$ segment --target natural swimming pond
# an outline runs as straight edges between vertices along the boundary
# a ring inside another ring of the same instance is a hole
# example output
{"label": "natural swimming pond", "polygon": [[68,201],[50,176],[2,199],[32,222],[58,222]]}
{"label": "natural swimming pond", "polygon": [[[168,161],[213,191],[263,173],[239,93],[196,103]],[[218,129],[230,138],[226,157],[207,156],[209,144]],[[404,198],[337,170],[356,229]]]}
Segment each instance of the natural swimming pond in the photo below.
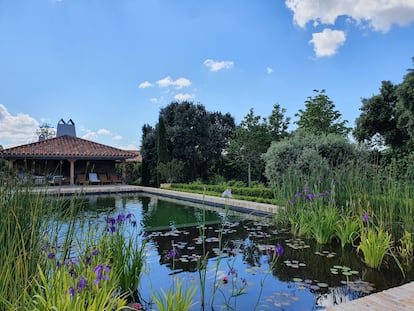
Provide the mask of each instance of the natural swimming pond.
{"label": "natural swimming pond", "polygon": [[[258,217],[206,206],[193,206],[189,203],[174,201],[159,197],[138,195],[89,196],[77,198],[83,207],[78,216],[81,221],[87,220],[91,224],[106,224],[107,219],[122,214],[131,214],[139,231],[144,232],[136,238],[146,239],[145,266],[138,291],[145,310],[150,310],[155,307],[151,302],[151,294],[161,289],[168,290],[176,277],[183,279],[186,286],[195,286],[197,290],[193,301],[199,302],[201,297],[199,268],[196,262],[201,257],[207,254],[208,260],[201,272],[205,272],[205,292],[206,310],[315,310],[352,300],[376,291],[393,287],[414,279],[413,272],[408,273],[404,279],[401,273],[391,260],[388,268],[381,271],[367,268],[353,247],[348,247],[343,250],[336,244],[320,246],[311,241],[293,238],[284,228],[276,228],[268,218]],[[283,247],[283,252],[276,262],[272,261],[275,248],[278,244]],[[191,310],[201,310],[201,304],[197,303]],[[173,249],[175,256],[170,256]],[[204,244],[201,237],[205,236]]]}

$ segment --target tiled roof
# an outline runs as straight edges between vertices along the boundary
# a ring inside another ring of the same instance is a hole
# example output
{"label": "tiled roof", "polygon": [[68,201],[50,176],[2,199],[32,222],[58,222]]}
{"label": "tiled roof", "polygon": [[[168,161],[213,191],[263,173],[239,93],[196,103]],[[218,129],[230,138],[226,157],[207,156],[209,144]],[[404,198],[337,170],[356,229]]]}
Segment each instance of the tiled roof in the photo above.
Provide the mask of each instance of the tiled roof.
{"label": "tiled roof", "polygon": [[76,137],[66,135],[59,137],[53,138],[33,143],[18,146],[0,151],[0,157],[8,159],[28,158],[33,159],[52,159],[87,159],[118,160],[132,158],[137,156],[136,151],[127,151],[90,141]]}

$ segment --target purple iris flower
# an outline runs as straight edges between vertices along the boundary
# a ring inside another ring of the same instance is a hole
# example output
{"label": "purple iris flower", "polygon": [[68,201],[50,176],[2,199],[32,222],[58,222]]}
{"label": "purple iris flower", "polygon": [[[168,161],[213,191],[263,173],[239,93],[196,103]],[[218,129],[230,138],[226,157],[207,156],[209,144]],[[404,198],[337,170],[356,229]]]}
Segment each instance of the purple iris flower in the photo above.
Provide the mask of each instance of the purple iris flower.
{"label": "purple iris flower", "polygon": [[179,254],[178,250],[174,249],[172,249],[168,252],[167,257],[169,259],[175,258],[174,257],[179,255]]}
{"label": "purple iris flower", "polygon": [[55,258],[55,253],[54,252],[50,252],[48,255],[48,259],[52,259]]}
{"label": "purple iris flower", "polygon": [[369,216],[366,212],[362,217],[362,221],[365,222],[367,222],[369,220]]}
{"label": "purple iris flower", "polygon": [[111,225],[115,225],[116,221],[115,218],[111,217],[109,219],[108,217],[107,223]]}
{"label": "purple iris flower", "polygon": [[123,222],[126,218],[124,214],[120,213],[119,215],[118,213],[117,220],[118,224],[119,222]]}
{"label": "purple iris flower", "polygon": [[68,290],[68,291],[71,297],[72,295],[72,298],[75,294],[75,289],[73,287],[69,287]]}
{"label": "purple iris flower", "polygon": [[275,252],[277,256],[281,256],[284,252],[284,249],[278,242],[275,248]]}
{"label": "purple iris flower", "polygon": [[102,264],[98,264],[93,270],[96,276],[96,280],[95,278],[94,283],[95,286],[98,285],[101,280],[109,280],[109,277],[104,273],[109,273],[110,271],[110,267]]}
{"label": "purple iris flower", "polygon": [[80,277],[78,282],[78,286],[77,288],[79,292],[83,290],[83,289],[87,287],[87,282],[86,278],[82,277]]}
{"label": "purple iris flower", "polygon": [[228,273],[228,275],[233,275],[237,273],[237,270],[233,268],[231,268]]}

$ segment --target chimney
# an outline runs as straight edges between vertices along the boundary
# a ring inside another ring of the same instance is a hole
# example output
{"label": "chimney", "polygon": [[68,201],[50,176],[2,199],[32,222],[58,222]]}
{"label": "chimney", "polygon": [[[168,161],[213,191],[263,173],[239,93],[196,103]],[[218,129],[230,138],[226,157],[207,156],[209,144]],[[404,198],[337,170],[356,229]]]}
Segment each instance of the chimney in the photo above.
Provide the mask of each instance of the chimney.
{"label": "chimney", "polygon": [[62,119],[58,122],[57,129],[57,133],[56,137],[60,137],[66,135],[74,137],[76,137],[76,133],[75,126],[74,122],[71,119],[67,122],[66,122]]}

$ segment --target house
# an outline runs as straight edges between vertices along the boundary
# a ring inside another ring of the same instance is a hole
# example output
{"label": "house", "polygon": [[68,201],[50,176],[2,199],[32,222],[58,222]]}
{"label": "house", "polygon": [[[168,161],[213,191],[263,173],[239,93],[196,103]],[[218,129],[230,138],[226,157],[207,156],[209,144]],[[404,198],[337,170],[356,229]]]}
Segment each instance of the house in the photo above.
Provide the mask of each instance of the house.
{"label": "house", "polygon": [[66,122],[61,119],[58,124],[56,137],[48,139],[39,136],[39,141],[6,149],[0,150],[0,157],[7,160],[10,168],[22,175],[26,174],[32,177],[35,183],[40,183],[48,179],[52,176],[62,176],[65,181],[70,184],[74,184],[92,172],[103,175],[104,174],[108,177],[116,174],[115,167],[115,163],[121,163],[123,170],[123,178],[125,175],[125,165],[126,160],[137,157],[137,151],[127,151],[76,137],[75,125],[73,121]]}

